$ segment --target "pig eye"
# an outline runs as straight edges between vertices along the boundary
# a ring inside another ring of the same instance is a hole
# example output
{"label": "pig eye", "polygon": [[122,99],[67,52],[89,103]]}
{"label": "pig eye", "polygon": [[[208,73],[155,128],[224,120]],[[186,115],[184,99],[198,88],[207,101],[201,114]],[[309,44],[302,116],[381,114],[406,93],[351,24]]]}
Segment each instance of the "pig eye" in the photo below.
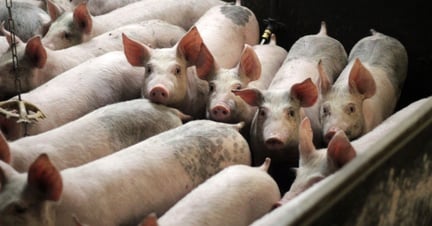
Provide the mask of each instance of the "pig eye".
{"label": "pig eye", "polygon": [[63,34],[63,39],[65,39],[69,40],[71,38],[71,34],[65,31]]}
{"label": "pig eye", "polygon": [[151,65],[146,65],[146,73],[149,74],[153,72],[153,69]]}
{"label": "pig eye", "polygon": [[181,68],[178,66],[176,66],[174,70],[174,75],[178,76],[178,74],[179,76],[181,72]]}
{"label": "pig eye", "polygon": [[16,203],[12,203],[9,207],[10,212],[18,215],[23,214],[26,212],[27,212],[28,208],[24,203],[20,202],[14,202]]}
{"label": "pig eye", "polygon": [[209,91],[212,92],[215,90],[215,84],[212,82],[210,82],[209,85]]}
{"label": "pig eye", "polygon": [[325,104],[322,108],[322,113],[325,117],[326,116],[330,115],[330,107],[326,105]]}
{"label": "pig eye", "polygon": [[20,214],[22,214],[26,212],[27,211],[27,207],[18,204],[14,206],[14,209],[15,213]]}
{"label": "pig eye", "polygon": [[258,111],[260,117],[266,117],[266,112],[264,108],[259,108]]}
{"label": "pig eye", "polygon": [[233,90],[238,90],[242,89],[242,88],[241,84],[235,84],[233,88]]}
{"label": "pig eye", "polygon": [[355,113],[356,111],[356,106],[353,104],[348,104],[348,106],[346,108],[346,112],[349,114]]}
{"label": "pig eye", "polygon": [[288,109],[287,113],[290,117],[294,117],[295,115],[295,111],[292,109]]}

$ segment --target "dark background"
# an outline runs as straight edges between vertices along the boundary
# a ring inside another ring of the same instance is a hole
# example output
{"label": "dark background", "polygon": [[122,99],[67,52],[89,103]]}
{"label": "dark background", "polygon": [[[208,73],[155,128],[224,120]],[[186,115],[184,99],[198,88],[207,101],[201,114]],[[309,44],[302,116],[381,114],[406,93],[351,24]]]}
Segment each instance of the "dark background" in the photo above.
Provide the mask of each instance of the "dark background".
{"label": "dark background", "polygon": [[[432,75],[431,71],[432,61],[432,18],[428,15],[432,13],[432,7],[426,7],[426,1],[390,1],[376,0],[352,1],[332,0],[328,1],[312,0],[242,0],[242,4],[253,11],[260,23],[261,34],[265,27],[264,19],[271,17],[285,24],[284,29],[276,32],[278,44],[288,50],[297,39],[305,35],[316,34],[319,30],[321,21],[325,21],[327,25],[328,35],[340,41],[348,53],[356,42],[365,37],[370,35],[370,28],[398,39],[404,45],[408,53],[408,74],[396,110],[401,108],[418,99],[432,95]],[[272,5],[276,6],[271,10]]]}

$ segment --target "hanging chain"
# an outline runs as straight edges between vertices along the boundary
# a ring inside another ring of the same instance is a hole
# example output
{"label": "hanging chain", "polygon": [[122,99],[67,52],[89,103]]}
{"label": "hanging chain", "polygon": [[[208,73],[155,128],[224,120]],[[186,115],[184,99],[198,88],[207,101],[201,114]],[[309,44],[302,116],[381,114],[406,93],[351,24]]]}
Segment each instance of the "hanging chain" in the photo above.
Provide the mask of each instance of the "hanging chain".
{"label": "hanging chain", "polygon": [[15,86],[17,93],[19,101],[21,101],[21,83],[20,76],[18,72],[18,57],[16,45],[17,45],[16,37],[15,32],[15,26],[14,21],[12,17],[12,0],[6,0],[6,5],[8,12],[9,17],[8,18],[8,23],[9,31],[11,35],[11,43],[10,47],[12,54],[13,71],[15,76]]}
{"label": "hanging chain", "polygon": [[[17,44],[15,30],[15,25],[14,21],[12,17],[12,0],[6,0],[6,5],[8,12],[8,23],[9,31],[11,35],[11,43],[10,48],[12,53],[13,73],[14,71],[15,81],[15,88],[17,92],[19,102],[22,102],[21,95],[21,89],[22,91],[20,76],[18,68],[18,60],[17,47],[16,49]],[[27,125],[28,123],[24,122],[23,124],[24,132],[24,136],[28,136],[28,132]],[[28,113],[26,109],[25,109],[20,109],[26,111],[27,115]]]}

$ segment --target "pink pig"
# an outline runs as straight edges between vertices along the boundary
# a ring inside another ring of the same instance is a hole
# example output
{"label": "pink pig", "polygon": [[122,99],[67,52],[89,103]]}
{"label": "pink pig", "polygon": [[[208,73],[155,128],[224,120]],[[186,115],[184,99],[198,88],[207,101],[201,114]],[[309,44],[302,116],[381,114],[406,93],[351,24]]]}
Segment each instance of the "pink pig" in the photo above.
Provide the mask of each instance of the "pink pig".
{"label": "pink pig", "polygon": [[[113,51],[93,59],[91,59],[57,76],[41,86],[27,93],[21,95],[22,99],[39,107],[47,117],[27,126],[27,135],[34,135],[54,128],[76,119],[95,109],[103,106],[109,104],[140,97],[140,89],[142,85],[144,68],[134,68],[128,64],[123,52],[117,51]],[[3,133],[8,140],[14,140],[23,136],[25,131],[22,124],[16,124],[16,119],[0,116],[0,127]],[[17,100],[16,96],[10,100]]]}
{"label": "pink pig", "polygon": [[271,160],[268,157],[265,162],[259,167],[254,167],[243,165],[235,165],[229,166],[207,180],[188,194],[178,202],[156,221],[155,215],[149,215],[140,226],[172,226],[176,225],[191,226],[212,225],[216,226],[225,225],[246,226],[272,210],[273,206],[280,196],[280,193],[276,183],[267,172]]}
{"label": "pink pig", "polygon": [[[54,77],[70,69],[87,60],[104,54],[113,51],[119,51],[123,49],[121,34],[125,33],[138,40],[160,48],[173,46],[187,31],[179,27],[160,20],[150,20],[137,24],[126,25],[99,35],[88,42],[68,48],[55,51],[45,47],[41,42],[40,36],[36,36],[32,38],[26,43],[19,42],[17,47],[18,57],[18,62],[20,69],[22,83],[21,92],[27,92],[35,88],[48,81]],[[12,57],[11,49],[0,58],[0,96],[9,97],[16,94],[14,82],[15,82],[14,75],[11,73]]]}
{"label": "pink pig", "polygon": [[133,100],[116,103],[101,107],[77,119],[51,130],[35,135],[22,138],[12,142],[7,142],[1,134],[0,137],[0,159],[8,163],[19,172],[26,172],[31,164],[40,154],[44,153],[48,154],[53,165],[59,170],[72,167],[78,166],[110,154],[139,142],[149,137],[165,131],[182,125],[182,120],[188,120],[188,116],[184,115],[176,109],[152,103],[145,99],[139,98]]}
{"label": "pink pig", "polygon": [[76,225],[72,217],[74,215],[83,222],[93,225],[113,226],[118,225],[136,225],[146,216],[152,212],[161,215],[193,189],[218,172],[231,165],[241,164],[250,165],[250,153],[248,144],[238,131],[243,124],[228,124],[205,120],[194,120],[181,126],[164,132],[112,154],[81,166],[64,170],[59,172],[52,164],[46,154],[40,155],[30,167],[27,174],[20,174],[7,164],[0,160],[0,226],[15,226],[19,222],[21,226],[39,225],[50,226],[58,225],[67,226]]}
{"label": "pink pig", "polygon": [[342,129],[350,140],[360,137],[375,127],[393,113],[407,74],[407,68],[408,60],[407,53],[403,45],[399,41],[394,38],[375,31],[371,29],[372,35],[364,38],[355,44],[349,55],[349,63],[332,86],[324,91],[324,100],[320,112],[320,119],[322,123],[322,133],[326,140],[330,140],[333,135],[337,130]]}
{"label": "pink pig", "polygon": [[105,14],[97,16],[92,16],[87,7],[86,3],[81,3],[75,8],[73,12],[66,12],[59,17],[51,25],[48,31],[42,39],[43,43],[53,49],[61,49],[85,42],[98,35],[128,24],[140,22],[151,19],[159,19],[167,22],[171,24],[177,25],[187,30],[210,8],[214,6],[223,4],[223,1],[215,0],[166,0],[162,1],[158,0],[145,0],[132,3],[124,6]]}

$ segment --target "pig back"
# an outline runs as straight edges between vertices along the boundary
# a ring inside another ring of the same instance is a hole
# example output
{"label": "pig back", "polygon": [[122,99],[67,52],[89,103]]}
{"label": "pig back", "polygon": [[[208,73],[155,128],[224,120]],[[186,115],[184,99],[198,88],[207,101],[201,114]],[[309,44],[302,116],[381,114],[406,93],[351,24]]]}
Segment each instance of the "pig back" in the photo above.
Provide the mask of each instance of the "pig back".
{"label": "pig back", "polygon": [[254,45],[258,44],[259,32],[259,27],[258,22],[254,14],[249,8],[237,5],[225,4],[221,6],[215,6],[209,9],[195,24],[206,45],[209,49],[219,66],[226,68],[232,68],[237,64],[245,44]]}
{"label": "pig back", "polygon": [[[194,120],[181,126],[159,134],[113,154],[76,168],[69,168],[62,172],[64,187],[61,205],[56,210],[57,225],[66,225],[70,220],[70,212],[74,212],[83,222],[87,222],[91,225],[117,225],[121,224],[134,225],[151,212],[161,215],[194,188],[229,165],[240,164],[250,165],[251,161],[248,144],[238,131],[238,124],[233,125],[206,120]],[[106,199],[93,199],[95,193],[100,197],[110,197]],[[140,178],[132,183],[130,178]],[[116,211],[110,211],[113,207]],[[122,200],[121,204],[117,200]],[[83,207],[82,203],[86,203]]]}
{"label": "pig back", "polygon": [[281,66],[286,57],[288,53],[285,49],[280,46],[276,45],[276,43],[269,43],[271,44],[259,45],[255,45],[253,48],[261,64],[261,74],[259,79],[254,81],[250,82],[249,86],[260,89],[267,89],[276,73]]}
{"label": "pig back", "polygon": [[317,63],[321,60],[323,68],[331,82],[335,81],[336,79],[347,63],[347,54],[342,44],[337,40],[333,38],[326,35],[320,34],[314,35],[307,35],[302,37],[296,41],[290,49],[284,63],[297,59],[301,59],[302,58],[311,60]]}
{"label": "pig back", "polygon": [[349,55],[349,62],[354,61],[357,57],[362,63],[372,67],[379,68],[384,71],[396,91],[396,95],[399,96],[407,75],[408,59],[407,53],[405,48],[400,41],[387,35],[371,30],[372,35],[362,39],[354,45]]}

